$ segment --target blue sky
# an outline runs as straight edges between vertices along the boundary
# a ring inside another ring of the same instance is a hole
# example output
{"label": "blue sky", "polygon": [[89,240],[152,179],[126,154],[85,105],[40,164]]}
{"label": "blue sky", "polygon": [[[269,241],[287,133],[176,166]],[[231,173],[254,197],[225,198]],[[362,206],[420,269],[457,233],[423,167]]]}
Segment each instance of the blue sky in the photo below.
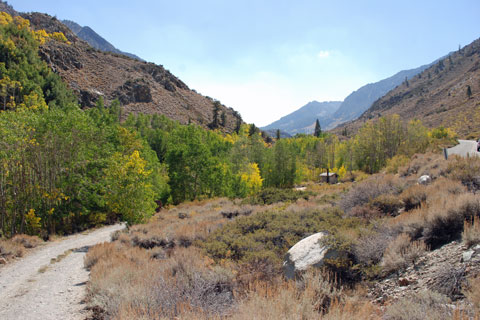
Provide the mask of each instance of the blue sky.
{"label": "blue sky", "polygon": [[44,0],[12,0],[8,2],[17,10],[25,12],[36,11],[43,12],[89,26],[119,49],[136,54],[146,60],[162,65],[198,92],[210,96],[239,111],[245,120],[263,126],[297,109],[312,100],[324,101],[342,100],[349,94],[365,84],[378,81],[405,69],[414,68],[432,61],[480,37],[480,0],[424,0],[382,1],[260,0],[224,1],[216,0],[188,1],[184,0],[132,1],[86,0],[78,1]]}

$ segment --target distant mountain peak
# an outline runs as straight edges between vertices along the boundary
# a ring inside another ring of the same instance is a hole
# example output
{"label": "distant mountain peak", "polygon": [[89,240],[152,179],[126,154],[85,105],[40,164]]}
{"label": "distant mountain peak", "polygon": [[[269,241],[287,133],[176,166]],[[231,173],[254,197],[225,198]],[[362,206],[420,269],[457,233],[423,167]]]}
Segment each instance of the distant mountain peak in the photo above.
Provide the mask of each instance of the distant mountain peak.
{"label": "distant mountain peak", "polygon": [[312,133],[316,119],[319,119],[322,126],[325,125],[325,119],[328,119],[338,108],[342,102],[340,101],[333,101],[319,102],[314,100],[308,103],[299,109],[266,126],[261,128],[261,129],[266,131],[278,129],[291,135],[294,135],[298,133]]}

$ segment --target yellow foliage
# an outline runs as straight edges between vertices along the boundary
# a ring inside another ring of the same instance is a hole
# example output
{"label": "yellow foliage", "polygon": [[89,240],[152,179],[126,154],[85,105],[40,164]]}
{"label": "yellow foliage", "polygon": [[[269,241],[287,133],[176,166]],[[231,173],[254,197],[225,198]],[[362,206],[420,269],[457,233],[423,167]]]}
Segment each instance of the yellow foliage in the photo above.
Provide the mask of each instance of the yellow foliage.
{"label": "yellow foliage", "polygon": [[38,41],[40,45],[43,45],[49,37],[50,36],[45,30],[41,29],[42,30],[35,31],[33,32],[34,38]]}
{"label": "yellow foliage", "polygon": [[246,172],[245,172],[241,174],[241,179],[242,181],[246,186],[248,190],[248,194],[250,195],[254,194],[260,190],[262,186],[263,180],[260,174],[260,171],[257,164],[255,163],[250,163],[247,168]]}
{"label": "yellow foliage", "polygon": [[13,20],[13,19],[8,13],[4,12],[0,12],[0,25],[6,25],[12,22]]}
{"label": "yellow foliage", "polygon": [[24,102],[18,107],[23,108],[25,108],[31,110],[38,110],[36,109],[44,110],[48,109],[48,107],[44,99],[36,93],[32,92],[28,95],[24,96]]}
{"label": "yellow foliage", "polygon": [[16,16],[13,20],[13,21],[17,26],[19,30],[22,29],[28,29],[30,27],[30,23],[29,20],[23,18],[19,16]]}
{"label": "yellow foliage", "polygon": [[337,169],[337,173],[340,179],[341,179],[346,176],[347,171],[344,165],[341,166],[341,167]]}
{"label": "yellow foliage", "polygon": [[50,37],[55,40],[61,42],[65,43],[70,44],[70,43],[66,37],[62,32],[55,32],[52,34],[50,34]]}
{"label": "yellow foliage", "polygon": [[30,209],[26,215],[25,216],[26,222],[28,226],[34,229],[41,227],[41,222],[40,224],[41,218],[36,216],[35,213],[35,209]]}

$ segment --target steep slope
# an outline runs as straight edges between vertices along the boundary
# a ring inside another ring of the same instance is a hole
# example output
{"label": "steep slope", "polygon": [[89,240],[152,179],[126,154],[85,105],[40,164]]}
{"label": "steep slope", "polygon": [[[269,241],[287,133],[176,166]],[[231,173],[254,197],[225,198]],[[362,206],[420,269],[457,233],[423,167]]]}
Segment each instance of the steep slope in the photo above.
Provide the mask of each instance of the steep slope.
{"label": "steep slope", "polygon": [[[63,32],[71,44],[61,43],[57,41],[50,41],[41,46],[40,54],[54,72],[58,73],[76,94],[82,107],[92,107],[101,96],[107,105],[117,98],[121,102],[125,115],[131,113],[162,114],[183,124],[194,123],[207,127],[213,120],[214,106],[214,100],[197,93],[161,66],[136,60],[123,55],[100,51],[95,49],[75,35],[72,31],[54,17],[39,13],[21,13],[23,17],[29,20],[34,29],[44,29],[49,32]],[[219,111],[219,116],[225,112],[225,124],[219,129],[229,132],[233,131],[237,123],[241,118],[239,113],[222,105]]]}
{"label": "steep slope", "polygon": [[[480,133],[480,38],[469,45],[454,53],[442,59],[407,82],[400,85],[375,102],[359,119],[345,124],[334,130],[336,132],[342,132],[342,128],[347,127],[349,132],[354,132],[367,120],[390,114],[398,114],[403,119],[420,119],[426,126],[431,127],[443,126],[451,128],[461,136],[477,137]],[[466,92],[470,86],[470,95]]]}
{"label": "steep slope", "polygon": [[312,101],[299,109],[266,126],[260,129],[265,130],[274,130],[279,129],[291,135],[294,135],[298,133],[309,133],[313,132],[316,119],[319,119],[322,127],[328,124],[324,121],[337,110],[341,103],[340,101],[322,102]]}
{"label": "steep slope", "polygon": [[330,129],[335,127],[340,124],[357,118],[366,110],[378,99],[394,88],[402,83],[406,79],[404,78],[410,79],[430,66],[431,65],[424,65],[414,69],[400,71],[391,77],[390,77],[375,83],[368,84],[360,88],[347,96],[339,108],[330,119],[326,120],[327,124],[326,129]]}
{"label": "steep slope", "polygon": [[66,25],[72,31],[81,39],[85,41],[93,47],[99,50],[113,53],[122,54],[138,60],[144,60],[133,54],[121,51],[115,47],[89,27],[87,26],[82,27],[74,21],[66,20],[62,20],[62,23]]}

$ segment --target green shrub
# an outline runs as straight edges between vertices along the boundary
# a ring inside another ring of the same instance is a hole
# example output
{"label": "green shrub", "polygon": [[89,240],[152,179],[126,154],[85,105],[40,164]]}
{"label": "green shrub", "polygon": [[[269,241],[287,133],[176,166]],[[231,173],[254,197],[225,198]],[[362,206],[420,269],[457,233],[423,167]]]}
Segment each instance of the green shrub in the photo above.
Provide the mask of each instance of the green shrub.
{"label": "green shrub", "polygon": [[311,193],[307,191],[299,191],[291,189],[266,188],[260,192],[244,200],[244,203],[255,204],[259,205],[268,204],[266,205],[281,202],[295,201],[301,198],[307,200]]}

